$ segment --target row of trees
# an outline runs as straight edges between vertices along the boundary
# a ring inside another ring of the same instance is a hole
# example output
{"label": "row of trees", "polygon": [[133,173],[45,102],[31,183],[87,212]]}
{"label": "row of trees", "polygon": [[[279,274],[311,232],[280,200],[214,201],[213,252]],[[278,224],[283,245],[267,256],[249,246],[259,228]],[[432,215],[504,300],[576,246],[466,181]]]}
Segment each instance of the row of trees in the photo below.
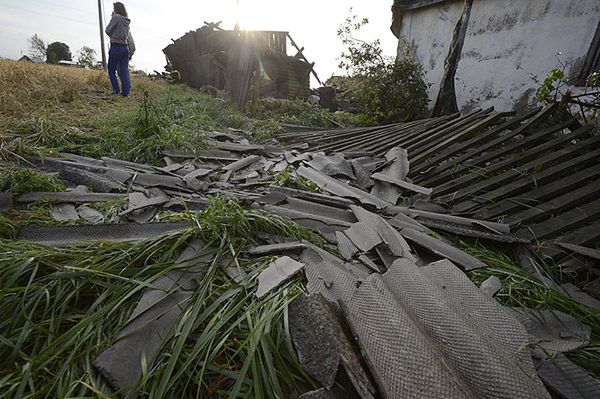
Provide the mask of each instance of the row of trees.
{"label": "row of trees", "polygon": [[[59,61],[64,60],[72,61],[73,58],[69,46],[62,42],[55,42],[47,44],[41,37],[35,34],[29,38],[29,55],[36,58],[42,59],[51,64],[58,64]],[[90,47],[84,46],[79,50],[77,57],[77,61],[80,65],[92,68],[97,65],[96,51]]]}

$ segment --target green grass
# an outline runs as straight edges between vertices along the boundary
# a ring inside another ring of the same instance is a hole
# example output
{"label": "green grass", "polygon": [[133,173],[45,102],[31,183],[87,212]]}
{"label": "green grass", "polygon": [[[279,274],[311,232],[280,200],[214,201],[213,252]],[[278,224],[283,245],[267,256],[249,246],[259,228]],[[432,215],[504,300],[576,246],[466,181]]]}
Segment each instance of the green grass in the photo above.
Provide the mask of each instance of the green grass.
{"label": "green grass", "polygon": [[[290,237],[307,239],[322,246],[325,242],[314,233],[286,219],[254,211],[245,211],[235,200],[213,200],[206,211],[187,215],[193,226],[183,231],[171,233],[142,243],[100,243],[86,247],[55,249],[28,243],[0,240],[0,396],[4,398],[73,397],[111,397],[111,390],[93,368],[90,362],[110,345],[126,322],[142,291],[158,277],[173,269],[174,261],[192,237],[199,237],[210,245],[206,252],[214,256],[207,273],[179,318],[174,336],[151,365],[147,364],[145,373],[137,388],[141,394],[152,398],[173,397],[286,397],[314,384],[301,368],[291,342],[287,319],[287,305],[304,290],[302,277],[295,278],[262,300],[255,299],[254,291],[257,275],[271,261],[269,257],[249,260],[239,255],[248,247],[255,244],[258,231],[263,231]],[[232,258],[249,276],[247,285],[236,285],[221,271],[220,263]]]}
{"label": "green grass", "polygon": [[301,190],[312,192],[321,192],[321,190],[315,183],[310,180],[291,172],[289,168],[284,169],[284,170],[273,175],[274,180],[276,185],[282,187],[286,187]]}
{"label": "green grass", "polygon": [[[503,284],[502,290],[496,294],[496,298],[505,305],[538,309],[550,309],[560,311],[570,315],[592,328],[591,342],[589,346],[580,350],[566,354],[569,358],[595,376],[600,378],[600,310],[593,309],[572,299],[568,296],[547,286],[535,276],[520,266],[517,260],[509,255],[505,248],[495,248],[471,241],[465,240],[455,240],[459,246],[472,255],[489,265],[488,268],[474,270],[468,273],[469,277],[478,285],[491,276],[497,276]],[[544,265],[547,277],[559,282],[559,278],[567,278],[556,269],[551,265]]]}
{"label": "green grass", "polygon": [[65,191],[65,186],[60,179],[55,176],[44,174],[37,170],[28,168],[8,168],[0,169],[0,192],[24,193],[35,192],[48,192]]}

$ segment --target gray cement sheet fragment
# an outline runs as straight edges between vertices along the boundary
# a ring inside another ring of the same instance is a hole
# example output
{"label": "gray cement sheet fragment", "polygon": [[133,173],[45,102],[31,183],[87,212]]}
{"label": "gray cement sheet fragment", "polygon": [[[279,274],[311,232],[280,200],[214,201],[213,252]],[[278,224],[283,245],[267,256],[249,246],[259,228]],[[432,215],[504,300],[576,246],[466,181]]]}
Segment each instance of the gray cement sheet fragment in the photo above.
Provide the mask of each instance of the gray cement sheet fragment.
{"label": "gray cement sheet fragment", "polygon": [[344,157],[342,153],[336,153],[336,154],[329,156],[318,154],[313,155],[313,159],[308,164],[309,166],[330,176],[339,176],[351,179],[356,179],[351,165]]}
{"label": "gray cement sheet fragment", "polygon": [[235,172],[247,167],[260,160],[261,158],[260,156],[256,155],[252,155],[242,159],[227,165],[227,166],[223,167],[223,170],[233,172]]}
{"label": "gray cement sheet fragment", "polygon": [[[399,181],[405,181],[407,176],[409,167],[407,151],[398,147],[394,147],[385,154],[385,158],[387,163],[380,174]],[[377,180],[371,190],[371,194],[372,194],[390,203],[395,205],[402,192],[396,186],[385,181]],[[370,177],[373,178],[374,174]]]}
{"label": "gray cement sheet fragment", "polygon": [[102,161],[104,162],[105,166],[112,168],[128,169],[136,171],[154,172],[154,167],[147,164],[143,164],[115,159],[107,157],[101,157]]}
{"label": "gray cement sheet fragment", "polygon": [[358,222],[354,214],[346,209],[341,209],[337,207],[330,206],[311,201],[289,197],[288,196],[286,204],[282,205],[282,207],[299,211],[317,216],[335,219],[351,223]]}
{"label": "gray cement sheet fragment", "polygon": [[437,213],[444,213],[446,212],[445,208],[437,204],[422,199],[418,199],[413,203],[413,207],[418,210]]}
{"label": "gray cement sheet fragment", "polygon": [[78,213],[75,208],[74,204],[68,203],[61,203],[52,206],[51,214],[53,219],[56,221],[63,222],[76,221],[80,218]]}
{"label": "gray cement sheet fragment", "polygon": [[248,254],[255,256],[263,256],[273,254],[282,254],[300,252],[306,248],[306,244],[302,242],[298,241],[291,241],[287,242],[265,245],[255,247],[248,250]]}
{"label": "gray cement sheet fragment", "polygon": [[232,152],[243,153],[253,152],[258,153],[264,153],[265,149],[264,145],[260,145],[237,143],[227,142],[213,141],[209,141],[210,146],[218,149]]}
{"label": "gray cement sheet fragment", "polygon": [[240,268],[233,260],[229,259],[230,260],[223,261],[220,266],[221,270],[234,282],[239,285],[246,285],[248,282],[248,277],[245,271]]}
{"label": "gray cement sheet fragment", "polygon": [[302,252],[300,259],[305,265],[305,273],[307,280],[307,290],[311,295],[319,293],[332,303],[337,304],[339,300],[347,300],[350,296],[358,284],[358,280],[350,273],[344,269],[344,262],[325,251],[311,244],[306,250]]}
{"label": "gray cement sheet fragment", "polygon": [[0,212],[6,212],[12,210],[13,206],[13,194],[10,192],[0,192]]}
{"label": "gray cement sheet fragment", "polygon": [[[405,257],[408,259],[416,262],[416,258],[413,254],[410,247],[402,235],[385,220],[380,216],[364,209],[364,208],[352,205],[351,209],[355,216],[359,221],[368,223],[377,232],[379,236],[389,249],[389,250],[394,257]],[[382,253],[379,255],[383,258]]]}
{"label": "gray cement sheet fragment", "polygon": [[187,174],[183,177],[184,181],[188,180],[189,179],[200,179],[209,176],[213,171],[210,169],[203,168],[199,168],[194,170],[194,171]]}
{"label": "gray cement sheet fragment", "polygon": [[347,235],[340,231],[336,231],[335,233],[337,241],[338,248],[342,256],[347,260],[351,259],[359,252],[359,248],[349,239]]}
{"label": "gray cement sheet fragment", "polygon": [[402,213],[399,213],[391,219],[388,219],[387,222],[396,229],[401,230],[405,228],[411,228],[426,234],[432,234],[433,232],[429,228],[412,218]]}
{"label": "gray cement sheet fragment", "polygon": [[331,389],[334,385],[340,359],[340,345],[337,335],[336,327],[330,315],[330,311],[323,297],[319,295],[306,296],[301,294],[288,307],[290,333],[299,358],[300,364],[306,373],[327,389]]}
{"label": "gray cement sheet fragment", "polygon": [[139,173],[132,176],[131,184],[138,184],[147,187],[156,187],[160,186],[175,189],[180,189],[185,187],[184,183],[182,178],[168,175],[162,175],[150,173]]}
{"label": "gray cement sheet fragment", "polygon": [[336,399],[340,397],[336,395],[333,392],[329,391],[324,388],[319,389],[308,392],[305,393],[299,396],[299,399]]}
{"label": "gray cement sheet fragment", "polygon": [[206,248],[203,243],[193,240],[175,263],[173,270],[160,277],[145,289],[127,324],[120,332],[116,342],[102,353],[94,360],[93,365],[106,379],[115,390],[131,391],[142,374],[142,359],[146,358],[150,368],[153,359],[168,340],[173,336],[177,319],[193,295],[196,285],[195,281],[201,280],[205,274],[212,256],[205,254]]}
{"label": "gray cement sheet fragment", "polygon": [[419,217],[418,219],[420,223],[428,227],[436,230],[440,230],[468,237],[472,237],[507,243],[518,243],[527,244],[531,242],[531,240],[518,237],[512,234],[503,234],[493,233],[487,228],[474,224],[470,227],[446,221],[427,219],[429,218]]}
{"label": "gray cement sheet fragment", "polygon": [[550,398],[536,374],[530,355],[526,348],[527,334],[516,318],[493,299],[483,293],[452,263],[445,260],[421,267],[405,259],[398,259],[384,275],[374,273],[356,289],[343,308],[384,398]]}
{"label": "gray cement sheet fragment", "polygon": [[406,228],[400,232],[406,239],[434,253],[435,254],[448,259],[463,267],[466,271],[475,269],[488,267],[488,265],[463,251],[453,246],[434,238],[410,228]]}
{"label": "gray cement sheet fragment", "polygon": [[216,149],[208,149],[204,150],[199,150],[192,153],[187,153],[182,151],[174,150],[167,150],[163,151],[163,155],[165,155],[173,159],[193,159],[197,158],[204,159],[220,161],[236,161],[240,159],[237,155],[227,151]]}
{"label": "gray cement sheet fragment", "polygon": [[21,203],[32,203],[41,200],[46,200],[56,202],[83,203],[95,202],[114,201],[128,198],[128,194],[110,193],[94,193],[82,192],[73,190],[69,192],[35,192],[22,194],[16,198],[16,202]]}
{"label": "gray cement sheet fragment", "polygon": [[288,280],[303,269],[305,265],[287,256],[279,257],[258,275],[258,284],[256,292],[256,295],[259,300]]}
{"label": "gray cement sheet fragment", "polygon": [[133,171],[128,171],[121,169],[107,169],[102,175],[103,177],[114,181],[120,184],[124,184],[130,180],[137,172]]}
{"label": "gray cement sheet fragment", "polygon": [[140,209],[130,212],[126,213],[128,220],[139,224],[143,224],[148,223],[156,216],[157,212],[157,207],[145,207],[147,208]]}
{"label": "gray cement sheet fragment", "polygon": [[397,213],[401,212],[418,220],[421,217],[434,220],[439,220],[464,225],[465,227],[480,226],[487,228],[490,232],[498,234],[510,234],[511,232],[509,226],[505,224],[467,218],[453,215],[424,211],[405,207],[395,207],[391,209]]}
{"label": "gray cement sheet fragment", "polygon": [[98,211],[88,206],[83,205],[76,209],[78,213],[81,218],[86,220],[88,223],[95,224],[101,223],[104,219],[104,215]]}
{"label": "gray cement sheet fragment", "polygon": [[596,260],[600,260],[600,250],[596,249],[568,243],[564,242],[556,242],[555,244],[565,249],[574,253],[588,257]]}
{"label": "gray cement sheet fragment", "polygon": [[281,206],[274,206],[266,205],[262,207],[266,211],[287,217],[302,224],[302,221],[312,221],[317,222],[322,225],[330,226],[336,230],[342,230],[351,226],[353,224],[342,220],[305,212],[295,209],[288,208]]}
{"label": "gray cement sheet fragment", "polygon": [[133,192],[129,194],[129,201],[128,208],[126,212],[127,213],[149,207],[155,207],[169,202],[170,198],[164,194],[155,196],[148,196],[143,193],[139,192]]}
{"label": "gray cement sheet fragment", "polygon": [[371,179],[370,174],[360,163],[355,162],[351,162],[352,164],[354,174],[355,178],[355,184],[364,190],[371,188],[375,183],[373,179]]}
{"label": "gray cement sheet fragment", "polygon": [[353,198],[365,205],[371,205],[379,209],[387,208],[390,204],[373,195],[339,181],[323,173],[307,167],[302,166],[296,171],[299,175],[314,182],[317,186],[326,191],[344,198]]}
{"label": "gray cement sheet fragment", "polygon": [[108,193],[112,191],[121,191],[125,189],[125,186],[111,179],[107,178],[102,175],[97,174],[81,169],[65,166],[60,170],[59,174],[60,178],[80,185],[85,185],[94,191]]}
{"label": "gray cement sheet fragment", "polygon": [[583,369],[561,354],[556,354],[548,358],[545,354],[535,350],[533,357],[539,376],[544,383],[561,398],[568,399],[596,399],[600,397],[600,380],[592,377]]}
{"label": "gray cement sheet fragment", "polygon": [[554,310],[541,310],[521,308],[510,308],[515,312],[516,316],[524,326],[530,337],[529,341],[530,345],[538,346],[548,353],[553,353],[573,351],[585,347],[590,343],[591,331],[591,327],[580,322],[570,315]]}
{"label": "gray cement sheet fragment", "polygon": [[302,199],[307,201],[314,202],[325,205],[339,208],[343,209],[347,209],[354,204],[352,201],[338,196],[333,196],[329,194],[324,194],[300,190],[290,188],[286,187],[279,187],[275,186],[271,188],[272,192],[279,192],[286,195],[290,197]]}
{"label": "gray cement sheet fragment", "polygon": [[297,164],[304,161],[310,161],[312,157],[312,154],[308,152],[304,153],[300,153],[297,151],[286,151],[284,154],[286,160],[288,164]]}
{"label": "gray cement sheet fragment", "polygon": [[428,197],[432,194],[433,190],[429,188],[422,187],[414,184],[387,176],[382,173],[375,173],[371,175],[371,178],[377,181],[388,183],[396,186],[402,189],[404,192],[408,191],[419,194],[422,194]]}
{"label": "gray cement sheet fragment", "polygon": [[579,302],[593,309],[600,310],[600,301],[581,290],[576,286],[570,283],[562,284],[561,287],[570,297]]}
{"label": "gray cement sheet fragment", "polygon": [[72,161],[93,166],[104,166],[104,161],[97,159],[69,153],[61,153],[60,155],[71,161]]}
{"label": "gray cement sheet fragment", "polygon": [[494,276],[491,276],[485,280],[480,286],[480,290],[486,294],[486,295],[493,296],[499,291],[501,290],[503,286],[502,283],[498,277]]}
{"label": "gray cement sheet fragment", "polygon": [[284,161],[277,162],[272,168],[272,172],[275,173],[279,173],[283,171],[288,168],[289,164],[288,165],[287,161],[283,160]]}
{"label": "gray cement sheet fragment", "polygon": [[284,194],[276,191],[272,191],[260,197],[257,201],[258,202],[262,204],[275,205],[279,205],[287,201],[288,196]]}
{"label": "gray cement sheet fragment", "polygon": [[361,254],[358,258],[362,263],[374,272],[380,273],[382,272],[381,268],[370,259],[366,254]]}
{"label": "gray cement sheet fragment", "polygon": [[363,252],[368,252],[376,246],[383,242],[377,231],[373,229],[369,223],[365,221],[353,224],[349,229],[344,231],[344,235],[359,249]]}
{"label": "gray cement sheet fragment", "polygon": [[170,222],[166,223],[150,223],[141,225],[132,223],[97,225],[48,226],[27,225],[22,228],[19,239],[55,247],[61,247],[85,245],[99,241],[120,242],[130,241],[135,242],[157,237],[165,233],[192,227],[188,222]]}
{"label": "gray cement sheet fragment", "polygon": [[366,266],[361,262],[357,260],[352,260],[344,263],[344,269],[348,271],[351,274],[360,282],[364,281],[369,275],[373,273],[373,272],[370,268]]}

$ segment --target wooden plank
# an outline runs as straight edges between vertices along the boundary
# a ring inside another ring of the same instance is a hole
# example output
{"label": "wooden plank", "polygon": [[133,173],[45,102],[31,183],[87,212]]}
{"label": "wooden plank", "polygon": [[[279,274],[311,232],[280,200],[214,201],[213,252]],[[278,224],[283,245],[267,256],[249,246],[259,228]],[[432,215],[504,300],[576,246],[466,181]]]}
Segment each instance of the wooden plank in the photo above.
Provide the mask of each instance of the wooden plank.
{"label": "wooden plank", "polygon": [[[517,167],[522,170],[534,168],[544,160],[552,159],[554,150],[557,155],[566,150],[580,148],[577,144],[568,146],[567,149],[562,149],[564,145],[575,139],[587,134],[590,129],[589,128],[579,129],[569,135],[560,136],[544,144],[530,149],[518,154],[517,156],[493,163],[491,165],[480,170],[460,177],[434,188],[434,195],[439,196],[453,192],[467,186],[472,186],[474,182],[484,179],[488,176],[492,176],[507,169],[513,169]],[[535,159],[542,154],[541,158]]]}
{"label": "wooden plank", "polygon": [[[494,138],[500,133],[515,126],[534,115],[537,111],[532,112],[521,115],[511,119],[489,130],[470,139],[454,145],[421,165],[416,164],[413,168],[413,175],[415,180],[425,180],[428,176],[437,175],[441,172],[457,164],[453,162],[440,163],[461,152],[481,145],[485,142]],[[431,168],[431,165],[439,165],[426,174],[421,176],[422,172]]]}
{"label": "wooden plank", "polygon": [[[461,212],[472,213],[489,202],[497,202],[503,199],[524,193],[528,190],[541,185],[549,184],[572,173],[572,171],[588,165],[593,164],[595,159],[600,154],[599,150],[591,153],[585,153],[572,159],[532,175],[523,175],[518,172],[515,181],[511,182],[479,196],[469,198],[464,201],[457,203],[453,209],[456,212]],[[474,202],[471,198],[477,198],[476,207],[472,207]]]}
{"label": "wooden plank", "polygon": [[[286,33],[288,39],[289,37],[290,42],[294,48],[300,52],[301,53],[299,46],[297,45],[289,33]],[[314,64],[312,64],[311,71],[319,84],[322,86],[323,84],[319,78],[315,70],[314,69]],[[302,59],[308,63],[311,64],[306,58],[302,53]]]}
{"label": "wooden plank", "polygon": [[502,117],[501,113],[494,112],[482,120],[464,129],[445,138],[426,150],[421,152],[413,157],[414,158],[410,160],[416,164],[422,161],[424,161],[429,157],[433,155],[440,150],[447,147],[461,138],[472,134],[482,128],[484,128],[495,122]]}
{"label": "wooden plank", "polygon": [[[581,151],[586,150],[585,144],[574,148],[558,151],[524,166],[518,169],[511,169],[502,174],[487,180],[457,194],[458,202],[453,209],[454,212],[474,212],[474,208],[484,205],[481,202],[499,200],[521,194],[532,188],[551,182],[566,175],[574,169],[594,163],[600,155],[600,150],[591,151],[575,157]],[[479,191],[492,190],[479,197],[482,201],[476,203],[469,199],[460,204],[460,200]],[[590,139],[590,145],[597,146],[600,142],[600,137]],[[531,174],[538,166],[542,168],[542,172]],[[453,199],[450,195],[438,200]]]}
{"label": "wooden plank", "polygon": [[[516,234],[518,237],[526,239],[546,240],[557,236],[564,232],[572,229],[582,224],[595,221],[600,215],[600,198],[561,214],[558,216],[544,221],[538,224],[521,228]],[[567,242],[564,238],[561,240]]]}
{"label": "wooden plank", "polygon": [[[476,147],[457,159],[447,162],[444,165],[445,169],[453,168],[454,166],[459,165],[459,170],[469,169],[462,166],[464,165],[461,164],[470,159],[477,159],[476,161],[472,161],[472,165],[480,165],[483,163],[479,161],[478,156],[483,153],[521,134],[523,134],[529,129],[533,128],[555,111],[555,107],[550,106],[543,109],[530,120],[516,129],[482,145]],[[421,184],[425,184],[431,187],[435,186],[441,181],[447,181],[452,174],[450,171],[442,175],[438,174],[439,178],[435,181],[431,181],[421,182]]]}
{"label": "wooden plank", "polygon": [[578,206],[596,198],[600,198],[600,181],[593,181],[587,185],[546,202],[532,207],[524,211],[512,215],[505,219],[505,223],[515,226],[519,224],[524,224],[537,223],[548,218],[572,208]]}
{"label": "wooden plank", "polygon": [[580,171],[551,183],[524,194],[522,196],[509,198],[501,202],[480,209],[473,217],[482,219],[495,219],[515,212],[522,208],[536,205],[577,188],[600,176],[600,164]]}

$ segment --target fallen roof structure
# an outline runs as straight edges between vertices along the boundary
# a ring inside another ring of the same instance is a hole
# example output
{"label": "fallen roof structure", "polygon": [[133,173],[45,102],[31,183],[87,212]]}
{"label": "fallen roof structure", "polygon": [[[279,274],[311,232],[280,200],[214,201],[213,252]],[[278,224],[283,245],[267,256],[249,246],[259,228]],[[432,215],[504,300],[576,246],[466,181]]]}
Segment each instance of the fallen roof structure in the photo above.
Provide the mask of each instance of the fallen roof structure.
{"label": "fallen roof structure", "polygon": [[[303,48],[299,48],[287,31],[257,31],[225,30],[213,23],[208,24],[175,40],[163,50],[173,70],[177,70],[182,82],[194,87],[212,86],[220,90],[228,90],[239,107],[243,108],[253,86],[258,95],[280,98],[307,98],[309,94],[311,72],[316,76],[313,68],[315,63],[309,63],[303,54]],[[297,55],[287,56],[287,39],[297,49]]]}
{"label": "fallen roof structure", "polygon": [[[212,149],[191,153],[165,151],[165,167],[63,154],[60,158],[30,159],[41,168],[58,174],[72,186],[93,185],[98,193],[88,193],[82,186],[64,193],[32,193],[15,196],[7,207],[47,198],[58,220],[70,220],[71,225],[26,227],[19,238],[74,251],[73,246],[91,248],[94,237],[105,245],[109,242],[155,242],[170,238],[186,249],[175,252],[154,281],[136,282],[138,296],[123,297],[131,310],[120,324],[110,324],[109,340],[94,343],[94,367],[114,389],[134,395],[155,365],[183,378],[174,363],[186,344],[210,360],[193,369],[207,379],[175,388],[181,397],[199,395],[191,389],[260,395],[254,368],[272,365],[274,355],[261,346],[260,355],[244,339],[255,334],[264,338],[255,345],[280,344],[296,358],[305,375],[302,385],[285,392],[303,397],[340,397],[350,392],[362,398],[479,398],[550,397],[549,391],[564,398],[598,397],[600,383],[562,354],[587,347],[592,340],[591,328],[577,318],[539,310],[504,306],[495,297],[503,282],[487,279],[480,289],[468,277],[491,266],[440,233],[447,232],[524,251],[547,239],[559,240],[552,250],[573,252],[590,261],[597,261],[597,249],[591,244],[598,238],[598,188],[597,161],[600,137],[552,106],[519,116],[490,110],[380,127],[287,134],[278,136],[287,146],[252,144],[240,135],[210,134]],[[247,314],[225,329],[223,320],[248,305],[261,316],[261,306],[286,309],[286,333],[273,338],[271,321],[256,323]],[[109,199],[121,202],[108,225],[104,217],[82,226],[84,204]],[[532,276],[560,291],[562,300],[593,307],[596,300],[582,291],[551,282],[533,266]],[[213,216],[220,211],[210,197],[235,199],[254,220],[244,222],[239,208],[224,209],[212,226],[189,210],[204,210]],[[284,172],[298,183],[308,181],[321,192],[277,186],[277,175]],[[218,349],[189,335],[196,327],[201,335],[224,327]],[[250,237],[221,235],[210,242],[208,231],[253,231]],[[220,284],[227,287],[217,301],[206,291]],[[282,303],[271,302],[290,290],[297,293]],[[291,288],[300,278],[308,296]],[[233,331],[243,330],[247,336],[226,341]],[[163,213],[180,216],[178,221],[164,222]],[[236,361],[224,364],[223,353]],[[206,320],[201,329],[193,317]],[[583,391],[573,381],[584,381]],[[294,230],[298,224],[312,230]],[[85,277],[85,270],[72,268]]]}

